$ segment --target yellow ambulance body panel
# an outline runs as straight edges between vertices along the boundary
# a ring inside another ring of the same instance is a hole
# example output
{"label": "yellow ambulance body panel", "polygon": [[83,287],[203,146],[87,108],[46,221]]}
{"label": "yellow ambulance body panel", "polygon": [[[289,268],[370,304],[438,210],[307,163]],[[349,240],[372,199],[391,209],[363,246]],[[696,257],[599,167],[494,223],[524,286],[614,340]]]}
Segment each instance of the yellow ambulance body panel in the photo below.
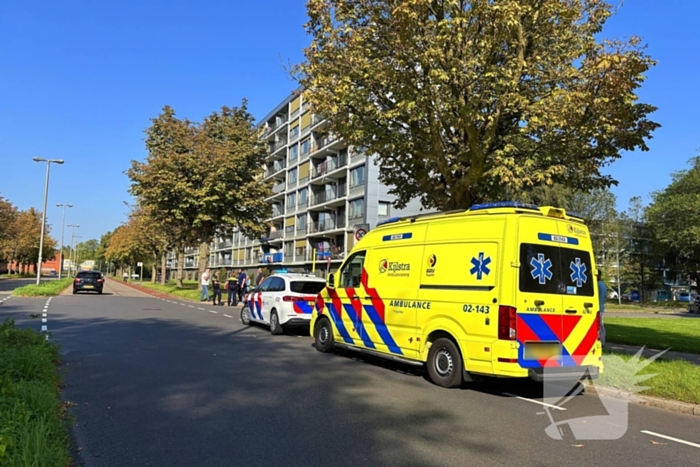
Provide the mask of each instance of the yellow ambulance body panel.
{"label": "yellow ambulance body panel", "polygon": [[368,232],[347,257],[336,274],[329,276],[327,286],[318,296],[310,327],[318,349],[324,352],[339,346],[426,367],[435,384],[452,387],[476,375],[507,377],[528,377],[542,381],[544,373],[570,379],[585,369],[589,377],[596,377],[602,367],[598,325],[599,303],[592,246],[588,230],[582,220],[554,207],[539,207],[517,203],[490,203],[456,213],[443,213],[389,221]]}

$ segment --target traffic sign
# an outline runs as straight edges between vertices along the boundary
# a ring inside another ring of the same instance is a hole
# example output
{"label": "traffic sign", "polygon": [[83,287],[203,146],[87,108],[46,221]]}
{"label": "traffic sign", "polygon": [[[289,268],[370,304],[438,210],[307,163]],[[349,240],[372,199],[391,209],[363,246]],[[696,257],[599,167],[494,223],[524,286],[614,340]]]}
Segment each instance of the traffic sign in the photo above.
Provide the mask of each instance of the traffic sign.
{"label": "traffic sign", "polygon": [[143,263],[141,262],[137,262],[137,267],[142,267],[143,265]]}
{"label": "traffic sign", "polygon": [[360,228],[355,231],[355,237],[356,241],[360,241],[364,236],[367,232],[364,228]]}

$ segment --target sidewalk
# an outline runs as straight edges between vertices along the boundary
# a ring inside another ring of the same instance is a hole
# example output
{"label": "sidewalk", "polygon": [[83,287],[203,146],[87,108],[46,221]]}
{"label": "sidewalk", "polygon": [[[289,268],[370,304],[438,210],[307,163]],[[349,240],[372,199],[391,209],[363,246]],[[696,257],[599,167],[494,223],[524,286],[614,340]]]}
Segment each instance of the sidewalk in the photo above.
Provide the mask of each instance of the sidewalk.
{"label": "sidewalk", "polygon": [[[668,359],[685,360],[696,365],[700,365],[700,355],[698,354],[669,351],[665,353],[661,358]],[[635,355],[641,347],[622,344],[610,343],[606,343],[604,347],[605,350],[621,353]],[[663,350],[645,347],[642,353],[643,357],[650,358]]]}

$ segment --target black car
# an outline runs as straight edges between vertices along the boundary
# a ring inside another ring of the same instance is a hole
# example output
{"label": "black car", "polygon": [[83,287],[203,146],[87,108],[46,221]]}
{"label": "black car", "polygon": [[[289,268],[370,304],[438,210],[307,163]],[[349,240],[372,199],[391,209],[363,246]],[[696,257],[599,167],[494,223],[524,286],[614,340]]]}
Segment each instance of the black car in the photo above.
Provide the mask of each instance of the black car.
{"label": "black car", "polygon": [[93,291],[103,294],[104,276],[100,271],[80,271],[76,276],[73,283],[73,295],[80,291]]}

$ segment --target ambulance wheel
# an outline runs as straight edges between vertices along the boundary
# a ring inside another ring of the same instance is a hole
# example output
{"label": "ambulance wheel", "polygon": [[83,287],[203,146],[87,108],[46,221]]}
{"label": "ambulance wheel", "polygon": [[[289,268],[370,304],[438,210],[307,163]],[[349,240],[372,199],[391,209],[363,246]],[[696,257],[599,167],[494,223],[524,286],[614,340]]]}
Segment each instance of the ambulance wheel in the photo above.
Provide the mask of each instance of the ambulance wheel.
{"label": "ambulance wheel", "polygon": [[270,330],[271,334],[275,335],[279,335],[283,333],[283,330],[281,324],[280,326],[278,315],[276,310],[273,310],[270,317]]}
{"label": "ambulance wheel", "polygon": [[242,307],[240,316],[242,324],[247,326],[250,325],[250,311],[249,307],[246,305]]}
{"label": "ambulance wheel", "polygon": [[460,387],[462,383],[462,360],[459,350],[453,341],[447,338],[439,338],[434,342],[430,348],[427,363],[427,367],[430,378],[433,383],[439,386],[447,388],[453,388]]}
{"label": "ambulance wheel", "polygon": [[318,351],[326,353],[332,351],[334,347],[334,339],[332,329],[329,321],[325,318],[321,318],[316,324],[314,331],[315,342],[315,346]]}

